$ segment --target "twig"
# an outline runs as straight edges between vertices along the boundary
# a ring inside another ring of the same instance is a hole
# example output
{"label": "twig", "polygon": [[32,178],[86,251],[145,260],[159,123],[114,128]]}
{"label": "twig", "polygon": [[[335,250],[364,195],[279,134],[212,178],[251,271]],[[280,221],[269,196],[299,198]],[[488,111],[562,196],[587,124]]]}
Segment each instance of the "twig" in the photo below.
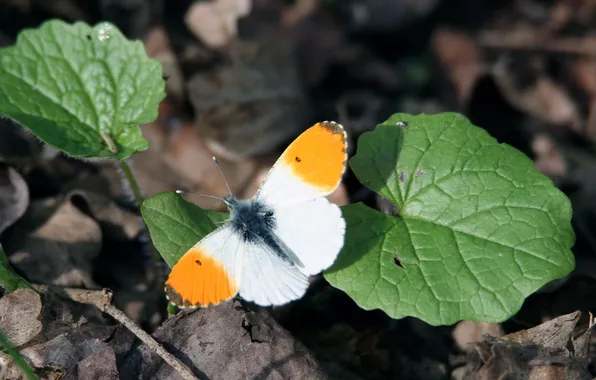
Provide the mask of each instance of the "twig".
{"label": "twig", "polygon": [[590,36],[581,38],[575,37],[559,37],[545,38],[542,36],[532,36],[525,34],[520,35],[518,34],[493,31],[489,31],[480,35],[479,40],[480,45],[492,48],[496,48],[518,50],[529,50],[544,51],[556,53],[572,54],[593,56],[596,55],[596,37]]}
{"label": "twig", "polygon": [[193,380],[197,379],[186,365],[166,350],[150,335],[138,326],[120,310],[113,306],[112,301],[113,294],[111,290],[107,289],[97,290],[91,290],[67,288],[51,287],[43,285],[34,285],[35,289],[43,293],[56,290],[59,295],[65,295],[72,300],[82,303],[90,304],[94,305],[104,312],[108,314],[118,321],[126,327],[152,350],[157,353],[160,357],[177,371],[184,379]]}

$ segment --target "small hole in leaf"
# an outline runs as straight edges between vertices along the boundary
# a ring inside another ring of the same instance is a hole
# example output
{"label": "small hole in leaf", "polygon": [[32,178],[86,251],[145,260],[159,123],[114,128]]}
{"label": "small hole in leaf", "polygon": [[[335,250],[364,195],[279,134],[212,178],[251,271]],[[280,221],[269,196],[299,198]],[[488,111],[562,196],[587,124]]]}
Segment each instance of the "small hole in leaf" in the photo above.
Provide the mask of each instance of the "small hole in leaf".
{"label": "small hole in leaf", "polygon": [[404,268],[399,259],[397,256],[394,256],[394,263],[395,265],[400,267],[403,268]]}

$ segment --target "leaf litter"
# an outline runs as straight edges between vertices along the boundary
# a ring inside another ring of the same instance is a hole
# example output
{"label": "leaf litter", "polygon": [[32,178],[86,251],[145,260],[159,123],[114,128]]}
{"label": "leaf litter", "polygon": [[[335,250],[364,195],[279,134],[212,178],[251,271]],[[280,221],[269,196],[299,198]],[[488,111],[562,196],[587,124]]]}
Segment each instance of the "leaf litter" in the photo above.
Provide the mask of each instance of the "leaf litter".
{"label": "leaf litter", "polygon": [[[570,312],[594,310],[596,227],[593,144],[595,112],[592,32],[595,19],[593,2],[549,1],[517,1],[503,8],[488,0],[469,2],[390,0],[330,2],[312,0],[291,2],[252,2],[249,15],[236,10],[221,19],[236,18],[236,27],[223,31],[227,43],[214,49],[209,45],[220,37],[184,24],[192,22],[191,7],[165,1],[158,9],[155,2],[63,1],[52,4],[16,0],[0,3],[0,42],[14,43],[18,30],[53,17],[91,22],[108,19],[134,38],[144,38],[148,50],[152,34],[154,55],[166,67],[168,99],[160,105],[159,120],[141,127],[152,147],[131,158],[145,196],[180,188],[225,196],[225,188],[209,157],[218,155],[234,194],[250,196],[285,144],[312,121],[334,119],[344,124],[352,141],[396,111],[414,113],[424,110],[458,110],[498,139],[524,152],[572,198],[578,267],[567,279],[528,298],[515,319],[484,327],[468,320],[452,327],[432,327],[414,319],[392,320],[379,311],[364,311],[320,277],[314,278],[307,297],[291,305],[257,312],[261,319],[249,323],[251,312],[225,305],[205,310],[186,311],[166,320],[164,299],[155,290],[146,233],[139,228],[137,211],[115,165],[108,161],[80,162],[47,151],[35,138],[0,120],[0,159],[8,169],[10,185],[0,185],[0,220],[5,220],[0,240],[16,270],[31,281],[47,284],[62,282],[97,289],[108,286],[115,291],[115,303],[189,364],[194,362],[197,377],[235,378],[236,373],[251,373],[253,378],[276,378],[279,374],[338,379],[457,379],[520,375],[547,378],[594,376],[594,354],[586,349],[591,329],[576,327],[588,323]],[[45,378],[123,378],[124,374],[171,375],[171,370],[144,345],[136,346],[130,332],[93,308],[55,296],[20,290],[0,299],[0,329],[13,338],[22,354]],[[362,201],[395,215],[395,205],[375,195],[347,173],[339,204]],[[298,71],[299,83],[282,73],[272,76],[277,67]],[[202,206],[222,210],[222,205],[206,199],[188,198]],[[32,202],[24,201],[25,191],[14,191],[21,178],[25,183]],[[18,371],[9,364],[6,378],[18,378]],[[277,43],[261,36],[278,32]],[[517,331],[525,331],[525,337],[508,335]],[[296,50],[281,48],[293,43]]]}

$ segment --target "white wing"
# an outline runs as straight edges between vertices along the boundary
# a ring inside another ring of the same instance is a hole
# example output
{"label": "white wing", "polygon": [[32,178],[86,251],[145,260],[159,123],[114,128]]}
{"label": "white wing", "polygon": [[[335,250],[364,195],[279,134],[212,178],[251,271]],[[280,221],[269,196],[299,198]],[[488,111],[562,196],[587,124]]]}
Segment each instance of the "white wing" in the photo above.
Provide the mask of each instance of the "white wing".
{"label": "white wing", "polygon": [[345,222],[338,206],[321,197],[305,202],[282,206],[273,207],[276,223],[275,232],[279,239],[285,243],[301,261],[304,267],[299,269],[307,275],[317,274],[332,265],[344,244]]}
{"label": "white wing", "polygon": [[254,302],[260,306],[281,305],[300,298],[304,295],[309,284],[307,276],[299,270],[296,266],[289,264],[281,259],[264,244],[245,244],[243,274],[239,294],[245,300]]}

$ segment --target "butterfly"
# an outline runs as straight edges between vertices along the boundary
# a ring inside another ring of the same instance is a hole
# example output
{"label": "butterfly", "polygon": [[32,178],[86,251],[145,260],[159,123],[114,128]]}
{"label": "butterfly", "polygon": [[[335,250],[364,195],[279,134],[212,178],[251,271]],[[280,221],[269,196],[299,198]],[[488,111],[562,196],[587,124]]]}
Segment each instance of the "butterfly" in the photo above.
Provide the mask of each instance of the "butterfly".
{"label": "butterfly", "polygon": [[337,188],[345,171],[347,159],[347,134],[339,123],[325,121],[317,123],[305,131],[291,143],[272,168],[252,199],[240,200],[229,195],[223,199],[230,211],[230,218],[220,227],[202,239],[186,252],[173,267],[165,285],[165,291],[170,302],[181,307],[194,307],[218,304],[231,298],[238,294],[242,298],[262,306],[279,305],[301,298],[309,286],[308,276],[316,274],[332,265],[344,243],[345,222],[338,206],[324,198]]}

